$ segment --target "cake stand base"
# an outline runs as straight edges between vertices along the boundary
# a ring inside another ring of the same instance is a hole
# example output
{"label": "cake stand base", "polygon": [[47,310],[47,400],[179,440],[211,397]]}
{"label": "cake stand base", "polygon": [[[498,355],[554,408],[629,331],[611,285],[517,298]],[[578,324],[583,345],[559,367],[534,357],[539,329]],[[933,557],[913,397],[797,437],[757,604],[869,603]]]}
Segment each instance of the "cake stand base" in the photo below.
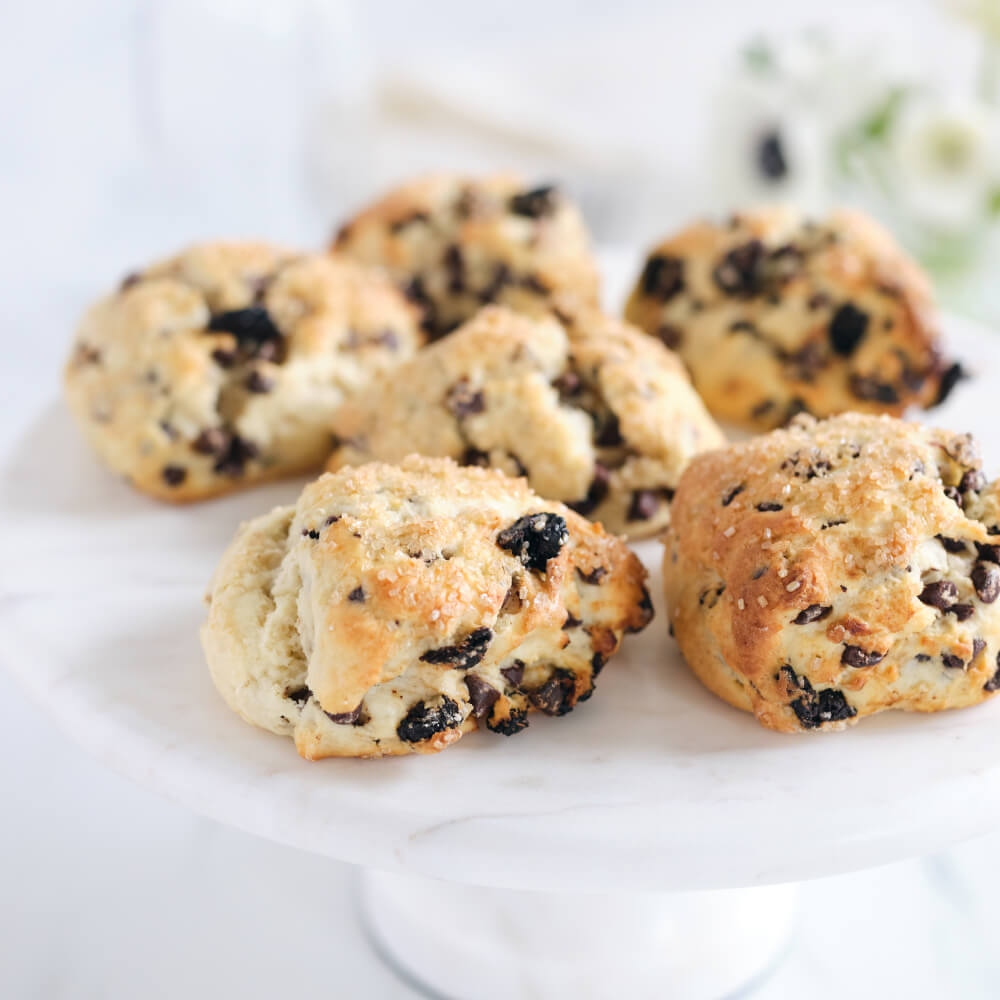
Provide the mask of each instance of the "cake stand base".
{"label": "cake stand base", "polygon": [[360,876],[361,919],[377,950],[402,978],[431,996],[451,1000],[509,1000],[517,998],[601,998],[722,1000],[752,985],[774,968],[789,938],[796,907],[797,885],[706,892],[609,894],[532,892],[476,887],[368,870]]}

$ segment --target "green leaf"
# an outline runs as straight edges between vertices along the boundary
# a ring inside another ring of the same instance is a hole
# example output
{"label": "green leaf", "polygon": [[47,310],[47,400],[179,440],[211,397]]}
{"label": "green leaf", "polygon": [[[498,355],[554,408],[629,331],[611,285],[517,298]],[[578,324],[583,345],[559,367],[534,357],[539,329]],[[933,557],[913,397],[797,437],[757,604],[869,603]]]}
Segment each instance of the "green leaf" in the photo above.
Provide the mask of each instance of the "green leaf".
{"label": "green leaf", "polygon": [[897,118],[906,95],[906,89],[902,87],[893,87],[886,95],[859,124],[859,131],[864,138],[872,141],[881,142],[887,139]]}
{"label": "green leaf", "polygon": [[776,62],[773,50],[769,44],[761,38],[748,44],[744,49],[742,55],[747,68],[757,73],[764,74],[772,72],[776,67]]}

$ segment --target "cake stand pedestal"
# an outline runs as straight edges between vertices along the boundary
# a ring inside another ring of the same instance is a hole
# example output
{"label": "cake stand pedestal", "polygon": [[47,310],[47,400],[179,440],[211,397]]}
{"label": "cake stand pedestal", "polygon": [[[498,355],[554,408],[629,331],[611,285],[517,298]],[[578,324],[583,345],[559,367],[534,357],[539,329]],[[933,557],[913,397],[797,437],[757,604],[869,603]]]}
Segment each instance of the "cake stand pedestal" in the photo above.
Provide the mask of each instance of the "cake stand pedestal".
{"label": "cake stand pedestal", "polygon": [[[147,500],[107,474],[88,453],[60,403],[41,407],[25,432],[0,444],[0,659],[59,726],[104,763],[205,815],[273,840],[373,869],[360,882],[361,913],[378,948],[404,973],[445,997],[720,997],[761,976],[780,953],[794,915],[794,882],[878,865],[939,849],[1000,826],[1000,698],[973,709],[920,717],[889,712],[842,733],[792,736],[770,732],[704,691],[681,661],[663,618],[657,541],[635,546],[649,568],[657,619],[607,665],[594,698],[563,719],[534,718],[526,731],[508,740],[487,732],[471,734],[441,754],[374,761],[301,761],[289,741],[251,728],[229,711],[211,686],[196,634],[205,614],[201,599],[214,566],[240,520],[296,498],[302,482],[283,482],[199,506],[172,508]],[[976,375],[932,420],[979,435],[989,472],[1000,472],[1000,439],[990,419],[1000,367],[1000,341],[991,333],[950,318],[945,325],[952,351],[975,362]]]}

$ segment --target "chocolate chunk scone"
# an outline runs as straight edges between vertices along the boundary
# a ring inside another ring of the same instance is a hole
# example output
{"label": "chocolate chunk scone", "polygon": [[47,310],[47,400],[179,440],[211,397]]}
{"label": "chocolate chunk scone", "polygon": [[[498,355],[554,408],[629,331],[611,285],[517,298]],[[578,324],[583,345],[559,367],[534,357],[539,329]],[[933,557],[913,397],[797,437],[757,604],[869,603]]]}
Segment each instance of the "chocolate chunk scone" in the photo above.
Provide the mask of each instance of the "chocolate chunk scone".
{"label": "chocolate chunk scone", "polygon": [[753,429],[772,429],[800,411],[822,416],[848,411],[899,414],[910,404],[927,406],[943,399],[961,375],[961,367],[943,362],[928,281],[885,231],[870,220],[854,212],[837,212],[821,223],[808,222],[789,210],[769,209],[735,215],[727,225],[697,224],[663,242],[651,252],[625,309],[627,318],[680,353],[710,411],[718,418]]}
{"label": "chocolate chunk scone", "polygon": [[480,725],[506,736],[525,728],[530,710],[561,716],[592,694],[596,678],[627,632],[641,630],[653,616],[641,564],[622,542],[557,503],[542,500],[522,483],[493,470],[460,468],[451,461],[412,456],[398,466],[374,464],[325,475],[306,487],[295,506],[279,508],[242,526],[215,573],[202,640],[214,682],[229,705],[247,721],[273,732],[293,736],[300,755],[312,759],[335,756],[369,757],[439,751]]}
{"label": "chocolate chunk scone", "polygon": [[891,708],[927,712],[976,704],[992,696],[1000,682],[1000,483],[986,483],[972,438],[884,417],[849,414],[821,421],[801,415],[787,428],[695,459],[684,474],[675,497],[664,562],[665,589],[672,627],[686,660],[706,687],[733,705],[753,712],[765,727],[783,731],[841,729],[868,715]]}
{"label": "chocolate chunk scone", "polygon": [[340,228],[332,249],[365,264],[381,266],[391,273],[423,311],[425,330],[435,338],[451,331],[485,304],[494,302],[534,312],[557,291],[570,291],[583,302],[597,305],[599,279],[582,216],[576,206],[554,186],[530,187],[517,175],[499,174],[480,177],[440,174],[418,179],[391,192]]}
{"label": "chocolate chunk scone", "polygon": [[257,243],[202,244],[126,278],[118,291],[95,304],[83,317],[65,373],[66,398],[88,441],[108,466],[145,492],[167,500],[190,501],[224,493],[252,483],[318,468],[329,452],[329,419],[346,395],[364,386],[376,374],[411,356],[423,340],[416,311],[384,275],[322,255],[295,254]]}
{"label": "chocolate chunk scone", "polygon": [[721,445],[724,439],[691,386],[679,360],[659,344],[637,331],[592,309],[557,309],[558,316],[531,318],[494,305],[484,309],[450,337],[432,345],[341,407],[332,423],[337,445],[328,467],[333,469],[374,460],[397,461],[412,452],[450,457],[466,465],[492,465],[511,475],[525,475],[538,494],[562,501],[615,532],[638,536],[659,532],[669,519],[669,502],[684,466],[697,453]]}

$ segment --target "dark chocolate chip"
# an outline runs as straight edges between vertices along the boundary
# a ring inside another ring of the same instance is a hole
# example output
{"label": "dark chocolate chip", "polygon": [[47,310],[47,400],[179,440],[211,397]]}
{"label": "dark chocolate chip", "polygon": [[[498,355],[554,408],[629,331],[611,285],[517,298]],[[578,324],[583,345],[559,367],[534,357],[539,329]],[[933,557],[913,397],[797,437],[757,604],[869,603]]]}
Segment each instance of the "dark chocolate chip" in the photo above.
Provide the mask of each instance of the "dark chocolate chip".
{"label": "dark chocolate chip", "polygon": [[490,467],[489,454],[473,447],[468,447],[463,453],[460,459],[460,465],[467,466]]}
{"label": "dark chocolate chip", "polygon": [[551,185],[545,185],[515,195],[510,198],[509,205],[510,211],[514,214],[537,219],[554,214],[558,206],[558,193],[555,187]]}
{"label": "dark chocolate chip", "polygon": [[927,605],[946,611],[954,605],[957,599],[958,593],[956,585],[952,582],[947,580],[941,580],[926,584],[918,597],[921,602]]}
{"label": "dark chocolate chip", "polygon": [[879,402],[887,404],[894,404],[899,402],[899,396],[895,387],[890,384],[881,382],[872,377],[855,373],[849,377],[849,389],[855,397],[862,400]]}
{"label": "dark chocolate chip", "polygon": [[247,462],[257,457],[259,449],[253,443],[241,438],[237,435],[233,435],[228,447],[218,458],[212,469],[216,474],[237,477],[243,474]]}
{"label": "dark chocolate chip", "polygon": [[561,627],[563,630],[567,630],[578,627],[582,624],[582,620],[578,618],[571,612],[567,611],[566,619]]}
{"label": "dark chocolate chip", "polygon": [[482,660],[493,638],[493,630],[487,627],[480,627],[471,632],[458,644],[427,651],[419,657],[420,661],[435,664],[449,664],[455,669],[468,669],[477,664]]}
{"label": "dark chocolate chip", "polygon": [[986,484],[986,480],[984,475],[980,469],[969,469],[963,474],[958,487],[960,492],[979,492]]}
{"label": "dark chocolate chip", "polygon": [[[607,657],[603,654],[599,652],[595,652],[591,659],[592,677],[597,677],[607,662]],[[585,700],[583,695],[579,700]],[[589,693],[585,697],[589,697]]]}
{"label": "dark chocolate chip", "polygon": [[501,668],[499,672],[508,682],[514,688],[518,688],[522,682],[525,669],[525,664],[519,660],[515,660],[511,666]]}
{"label": "dark chocolate chip", "polygon": [[602,503],[609,493],[610,485],[610,472],[602,463],[595,463],[594,476],[587,493],[586,497],[568,505],[583,516],[588,516]]}
{"label": "dark chocolate chip", "polygon": [[560,716],[566,714],[574,707],[575,701],[576,682],[575,675],[570,671],[558,667],[553,673],[549,680],[540,687],[529,693],[529,698],[533,705],[547,715]]}
{"label": "dark chocolate chip", "polygon": [[756,504],[756,510],[760,512],[774,512],[783,510],[783,505],[776,502],[767,501]]}
{"label": "dark chocolate chip", "polygon": [[525,566],[538,572],[545,572],[549,560],[557,557],[569,537],[565,519],[556,513],[542,512],[521,517],[511,525],[500,532],[497,537],[497,545],[518,557]]}
{"label": "dark chocolate chip", "polygon": [[571,370],[567,370],[553,380],[552,384],[557,390],[561,397],[569,397],[578,394],[582,386],[582,382],[578,374]]}
{"label": "dark chocolate chip", "polygon": [[814,292],[807,301],[807,309],[814,311],[829,306],[831,303],[830,297],[824,292]]}
{"label": "dark chocolate chip", "polygon": [[745,484],[741,483],[731,488],[722,498],[722,506],[726,506],[730,505],[734,498],[739,494],[745,490]]}
{"label": "dark chocolate chip", "polygon": [[313,540],[317,540],[320,538],[320,534],[318,530],[314,529],[310,529],[304,528],[302,531],[302,536],[307,537]]}
{"label": "dark chocolate chip", "polygon": [[356,725],[363,722],[361,719],[363,707],[363,701],[354,709],[345,713],[334,713],[324,712],[331,721],[337,724],[346,725]]}
{"label": "dark chocolate chip", "polygon": [[264,394],[269,392],[273,389],[275,384],[274,379],[266,375],[259,371],[255,370],[248,375],[245,383],[247,390],[252,393],[259,394]]}
{"label": "dark chocolate chip", "polygon": [[220,427],[204,429],[192,443],[193,450],[201,454],[216,456],[223,454],[229,447],[232,436],[230,432]]}
{"label": "dark chocolate chip", "polygon": [[487,722],[487,728],[492,731],[505,736],[512,736],[524,730],[528,725],[527,712],[522,709],[510,708],[507,717],[496,720],[489,718]]}
{"label": "dark chocolate chip", "polygon": [[500,696],[499,692],[491,685],[475,674],[467,674],[465,680],[473,713],[476,718],[480,719],[487,715]]}
{"label": "dark chocolate chip", "polygon": [[285,694],[286,698],[300,705],[305,704],[313,694],[307,686],[300,686],[295,688],[286,689]]}
{"label": "dark chocolate chip", "polygon": [[505,614],[514,614],[520,611],[523,603],[519,593],[521,582],[519,578],[514,578],[506,594],[500,609],[500,613]]}
{"label": "dark chocolate chip", "polygon": [[122,279],[119,287],[119,291],[122,292],[138,284],[142,279],[142,274],[139,272],[131,272]]}
{"label": "dark chocolate chip", "polygon": [[793,624],[799,625],[803,625],[822,620],[826,618],[832,611],[832,606],[825,606],[817,604],[813,604],[801,611],[793,620]]}
{"label": "dark chocolate chip", "polygon": [[979,557],[982,561],[1000,564],[1000,545],[994,544],[975,542],[975,547]]}
{"label": "dark chocolate chip", "polygon": [[946,484],[943,489],[945,496],[952,500],[958,506],[962,509],[962,497],[957,488]]}
{"label": "dark chocolate chip", "polygon": [[986,641],[980,638],[973,638],[973,649],[972,656],[970,660],[970,665],[975,662],[978,657],[986,647]]}
{"label": "dark chocolate chip", "polygon": [[941,374],[937,393],[932,406],[943,404],[948,398],[958,383],[969,376],[960,363],[956,362],[952,364]]}
{"label": "dark chocolate chip", "polygon": [[673,325],[664,323],[657,327],[654,334],[668,349],[677,350],[681,345],[683,341],[683,331],[679,328]]}
{"label": "dark chocolate chip", "polygon": [[446,249],[443,260],[445,271],[448,278],[448,292],[455,294],[461,294],[465,289],[465,264],[460,247],[452,243]]}
{"label": "dark chocolate chip", "polygon": [[955,604],[948,608],[947,612],[955,615],[958,621],[962,622],[967,620],[973,616],[975,612],[973,605],[965,603]]}
{"label": "dark chocolate chip", "polygon": [[991,563],[977,562],[972,570],[971,579],[977,595],[982,602],[989,604],[994,603],[1000,594],[1000,567]]}
{"label": "dark chocolate chip", "polygon": [[761,292],[761,265],[765,255],[763,244],[758,240],[754,239],[727,252],[713,270],[712,277],[718,287],[726,294],[743,297],[751,297]]}
{"label": "dark chocolate chip", "polygon": [[638,609],[640,612],[641,618],[639,623],[634,625],[628,625],[626,629],[631,634],[640,632],[652,621],[655,611],[647,588],[643,584],[642,589],[642,596],[638,604]]}
{"label": "dark chocolate chip", "polygon": [[949,669],[964,669],[964,661],[958,656],[954,654],[943,654],[942,659],[944,666]]}
{"label": "dark chocolate chip", "polygon": [[968,552],[968,547],[966,542],[939,534],[935,536],[947,552],[954,554]]}
{"label": "dark chocolate chip", "polygon": [[797,676],[790,666],[784,666],[780,671],[792,689],[801,692],[800,696],[792,701],[790,705],[802,726],[807,729],[816,728],[827,722],[844,720],[856,716],[856,711],[847,701],[842,691],[832,688],[826,688],[816,692],[807,678]]}
{"label": "dark chocolate chip", "polygon": [[828,333],[831,345],[834,351],[843,356],[848,356],[852,354],[866,333],[869,321],[869,315],[848,302],[838,308],[830,321]]}
{"label": "dark chocolate chip", "polygon": [[498,263],[489,282],[479,293],[480,302],[487,303],[495,300],[504,288],[512,283],[513,276],[509,268],[504,263]]}
{"label": "dark chocolate chip", "polygon": [[216,348],[211,353],[212,358],[222,369],[229,369],[235,364],[238,358],[237,351],[223,348]]}
{"label": "dark chocolate chip", "polygon": [[449,410],[455,417],[460,419],[466,416],[483,412],[484,408],[484,396],[481,390],[471,388],[467,378],[462,378],[449,389],[446,399],[446,404]]}
{"label": "dark chocolate chip", "polygon": [[162,470],[162,477],[166,484],[172,487],[176,487],[182,484],[185,480],[187,476],[187,469],[181,466],[175,465],[167,465]]}
{"label": "dark chocolate chip", "polygon": [[633,491],[627,514],[627,520],[632,521],[648,520],[655,516],[660,507],[661,499],[658,491],[645,489]]}
{"label": "dark chocolate chip", "polygon": [[595,441],[598,446],[605,447],[618,447],[624,443],[620,430],[618,416],[613,413],[608,413],[604,420],[599,423],[595,433]]}
{"label": "dark chocolate chip", "polygon": [[764,179],[770,182],[776,182],[781,180],[787,175],[789,170],[780,133],[775,128],[762,134],[758,140],[756,147],[756,161],[758,170]]}
{"label": "dark chocolate chip", "polygon": [[424,741],[436,734],[461,725],[463,719],[460,707],[454,700],[446,696],[442,696],[436,705],[429,705],[423,701],[416,703],[410,710],[397,727],[397,734],[402,741],[415,743]]}
{"label": "dark chocolate chip", "polygon": [[253,347],[267,341],[280,340],[283,336],[265,308],[261,306],[252,306],[247,308],[223,312],[212,315],[207,329],[214,332],[226,332],[235,336],[239,344],[244,347]]}
{"label": "dark chocolate chip", "polygon": [[996,658],[997,668],[991,678],[987,680],[984,686],[984,690],[992,692],[1000,689],[1000,653],[999,651]]}
{"label": "dark chocolate chip", "polygon": [[845,645],[841,658],[841,662],[848,666],[856,668],[863,668],[873,666],[880,662],[884,658],[885,653],[874,651],[868,651],[856,646],[850,645]]}
{"label": "dark chocolate chip", "polygon": [[600,584],[607,574],[607,568],[599,566],[586,573],[579,567],[576,568],[576,573],[583,582],[587,584],[594,585]]}
{"label": "dark chocolate chip", "polygon": [[662,302],[667,302],[685,288],[685,265],[683,259],[671,255],[653,254],[646,262],[640,278],[640,283],[643,293]]}
{"label": "dark chocolate chip", "polygon": [[359,585],[348,594],[347,600],[351,602],[362,603],[366,600],[366,595],[363,587]]}

